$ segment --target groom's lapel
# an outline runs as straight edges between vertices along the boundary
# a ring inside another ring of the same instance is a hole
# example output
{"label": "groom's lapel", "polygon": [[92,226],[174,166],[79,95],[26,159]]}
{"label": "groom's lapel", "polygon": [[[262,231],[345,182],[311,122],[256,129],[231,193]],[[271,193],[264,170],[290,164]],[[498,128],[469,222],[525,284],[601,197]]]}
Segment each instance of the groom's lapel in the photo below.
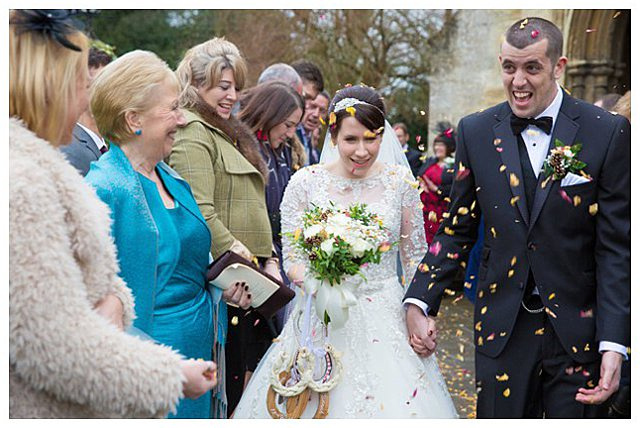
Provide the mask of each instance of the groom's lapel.
{"label": "groom's lapel", "polygon": [[[506,167],[505,174],[507,184],[511,191],[513,198],[519,198],[515,202],[526,225],[529,226],[529,213],[527,207],[522,170],[516,138],[512,131],[510,123],[510,118],[511,110],[505,102],[505,106],[496,116],[498,122],[494,127],[494,132],[496,139],[493,146],[499,151],[502,162]],[[516,178],[512,181],[512,173]]]}
{"label": "groom's lapel", "polygon": [[[576,109],[577,101],[564,93],[561,107],[557,117],[551,138],[547,155],[548,156],[552,148],[555,148],[555,141],[559,140],[565,145],[572,145],[580,125],[572,119],[579,117],[578,107]],[[557,191],[559,184],[558,180],[549,180],[543,188],[542,185],[546,178],[541,170],[538,179],[534,201],[531,212],[531,220],[529,226],[529,232],[533,228],[548,196],[552,190]]]}

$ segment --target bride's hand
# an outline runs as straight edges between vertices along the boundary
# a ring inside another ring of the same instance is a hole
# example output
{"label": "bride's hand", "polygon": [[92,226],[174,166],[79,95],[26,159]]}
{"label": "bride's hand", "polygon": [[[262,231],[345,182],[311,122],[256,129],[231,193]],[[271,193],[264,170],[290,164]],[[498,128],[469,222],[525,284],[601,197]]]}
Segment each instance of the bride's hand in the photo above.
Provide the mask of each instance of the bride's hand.
{"label": "bride's hand", "polygon": [[437,344],[437,331],[435,322],[431,317],[426,317],[421,308],[412,304],[408,304],[406,321],[409,337],[409,342],[414,351],[419,355],[423,357],[428,357],[435,351]]}

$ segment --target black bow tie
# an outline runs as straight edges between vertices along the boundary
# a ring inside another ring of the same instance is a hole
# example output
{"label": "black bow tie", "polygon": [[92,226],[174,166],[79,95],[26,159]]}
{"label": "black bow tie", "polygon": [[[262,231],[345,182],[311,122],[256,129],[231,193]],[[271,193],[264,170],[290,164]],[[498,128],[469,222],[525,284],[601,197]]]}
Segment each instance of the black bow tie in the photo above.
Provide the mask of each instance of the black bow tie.
{"label": "black bow tie", "polygon": [[520,134],[530,125],[536,126],[537,127],[547,134],[551,133],[553,123],[553,119],[547,116],[536,119],[527,119],[518,117],[513,114],[511,116],[511,127],[513,132],[516,136]]}

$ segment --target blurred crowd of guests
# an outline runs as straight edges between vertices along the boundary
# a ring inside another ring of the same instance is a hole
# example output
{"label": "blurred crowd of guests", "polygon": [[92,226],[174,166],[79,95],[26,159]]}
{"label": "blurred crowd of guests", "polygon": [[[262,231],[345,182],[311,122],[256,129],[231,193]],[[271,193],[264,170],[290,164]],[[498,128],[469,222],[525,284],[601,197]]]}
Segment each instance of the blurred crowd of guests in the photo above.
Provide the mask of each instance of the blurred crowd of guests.
{"label": "blurred crowd of guests", "polygon": [[[279,205],[290,177],[302,167],[319,162],[322,131],[330,101],[321,70],[311,62],[277,63],[262,71],[256,86],[247,88],[247,64],[235,44],[218,37],[190,48],[174,72],[152,52],[138,50],[119,56],[93,46],[67,11],[13,10],[10,16],[10,417],[134,417],[223,418],[231,416],[249,378],[289,315],[286,307],[270,320],[251,310],[250,283],[237,282],[224,291],[206,285],[206,269],[211,261],[230,250],[259,265],[264,271],[288,284],[282,265]],[[439,123],[430,156],[409,146],[410,136],[405,123],[392,125],[420,186],[427,242],[432,240],[446,211],[453,175],[456,132],[451,124]],[[602,107],[630,116],[629,93],[620,99],[605,96]],[[470,261],[467,275],[473,276],[474,263]]]}

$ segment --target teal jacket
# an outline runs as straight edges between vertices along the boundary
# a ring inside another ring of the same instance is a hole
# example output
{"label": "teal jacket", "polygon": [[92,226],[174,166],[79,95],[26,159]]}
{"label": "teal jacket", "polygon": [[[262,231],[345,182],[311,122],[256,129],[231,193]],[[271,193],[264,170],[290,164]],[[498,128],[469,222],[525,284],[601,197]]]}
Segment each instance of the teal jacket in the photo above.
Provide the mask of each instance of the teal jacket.
{"label": "teal jacket", "polygon": [[[140,179],[122,150],[113,143],[110,150],[92,164],[86,179],[95,189],[99,198],[109,206],[112,220],[111,231],[117,249],[120,275],[132,291],[135,301],[136,318],[133,325],[148,335],[153,336],[152,326],[156,288],[156,272],[158,257],[158,231],[148,206]],[[159,162],[158,170],[168,191],[180,204],[202,223],[208,231],[208,227],[191,192],[189,184],[163,162]],[[221,294],[211,289],[214,307],[217,309]],[[222,330],[226,331],[226,324]]]}

